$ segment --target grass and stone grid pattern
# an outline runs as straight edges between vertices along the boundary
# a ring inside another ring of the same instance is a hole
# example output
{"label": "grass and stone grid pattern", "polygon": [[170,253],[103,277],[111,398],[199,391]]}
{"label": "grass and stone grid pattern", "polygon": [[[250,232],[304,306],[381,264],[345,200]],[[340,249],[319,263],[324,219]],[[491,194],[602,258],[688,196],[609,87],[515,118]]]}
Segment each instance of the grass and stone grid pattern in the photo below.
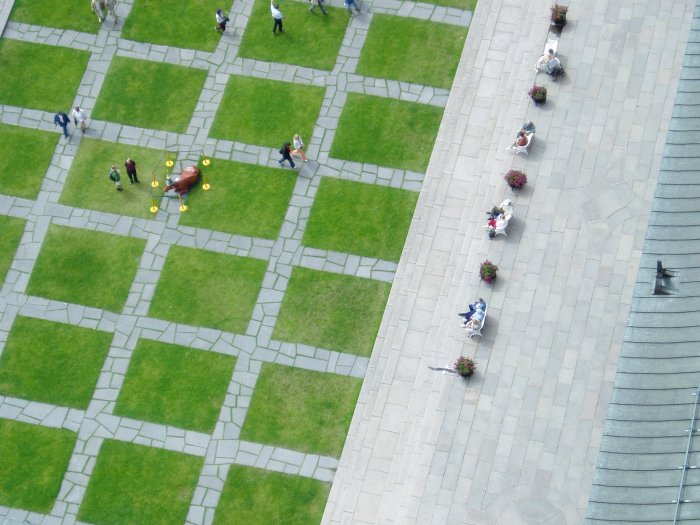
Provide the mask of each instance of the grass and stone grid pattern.
{"label": "grass and stone grid pattern", "polygon": [[[470,9],[410,2],[364,1],[362,15],[350,19],[338,1],[329,2],[329,17],[307,13],[307,3],[284,2],[286,37],[300,34],[295,46],[272,36],[268,2],[236,1],[229,7],[230,31],[221,36],[213,31],[213,2],[198,0],[165,21],[150,21],[146,0],[118,2],[116,23],[109,17],[100,27],[84,1],[59,3],[19,0],[0,41],[0,63],[9,74],[0,91],[0,161],[34,169],[0,176],[0,208],[3,231],[0,270],[5,277],[0,296],[0,471],[13,473],[0,481],[0,496],[16,503],[0,507],[0,518],[30,523],[254,523],[297,514],[304,523],[320,518],[430,154],[462,44],[452,48],[453,70],[430,85],[409,80],[426,76],[419,63],[415,72],[396,70],[396,62],[409,62],[401,46],[386,63],[361,58],[375,15],[384,31],[367,44],[381,54],[381,37],[437,23],[463,39],[471,17]],[[176,160],[175,170],[200,162],[203,154],[212,160],[209,194],[196,190],[188,197],[189,211],[182,215],[177,201],[163,199],[156,215],[148,213],[150,175],[156,170],[162,185],[164,157]],[[309,161],[297,173],[277,169],[278,147],[297,130],[306,138]],[[109,160],[121,167],[127,154],[139,160],[141,185],[130,186],[123,170],[124,202],[105,179]],[[54,113],[79,105],[87,111],[91,124],[85,137],[71,125],[71,138],[65,141],[52,123]],[[387,206],[375,220],[395,230],[389,239],[377,234],[377,225],[352,222],[373,206]],[[269,107],[271,119],[246,122],[241,97],[262,116]],[[362,233],[323,230],[334,217]],[[320,44],[308,39],[301,27],[316,22],[326,25],[318,29]],[[207,33],[187,28],[205,11]],[[250,203],[257,190],[265,196],[266,210]],[[7,20],[12,2],[3,4],[0,21]],[[376,113],[385,117],[385,129],[376,129]],[[163,110],[150,120],[149,104]],[[435,38],[440,53],[445,53],[445,39]],[[30,63],[31,83],[20,71]],[[2,458],[20,458],[19,464],[3,464]],[[246,216],[231,209],[250,205]],[[419,32],[428,49],[431,35]],[[394,77],[381,79],[383,67]],[[233,318],[220,312],[236,308]],[[348,100],[354,112],[343,113]],[[234,286],[236,295],[220,292]]]}

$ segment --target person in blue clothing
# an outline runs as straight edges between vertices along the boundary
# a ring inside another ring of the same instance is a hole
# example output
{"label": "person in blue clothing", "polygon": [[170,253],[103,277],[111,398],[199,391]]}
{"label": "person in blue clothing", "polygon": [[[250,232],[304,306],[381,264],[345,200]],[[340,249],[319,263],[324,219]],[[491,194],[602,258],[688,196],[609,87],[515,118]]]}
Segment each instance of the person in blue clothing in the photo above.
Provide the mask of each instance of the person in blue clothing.
{"label": "person in blue clothing", "polygon": [[459,313],[458,316],[464,317],[464,321],[462,326],[466,326],[468,322],[478,310],[479,314],[477,317],[483,318],[483,314],[486,309],[486,302],[481,298],[480,298],[473,303],[469,304],[469,311],[463,313]]}
{"label": "person in blue clothing", "polygon": [[355,0],[344,0],[344,5],[349,13],[352,17],[352,9],[354,8],[356,13],[360,13],[360,9],[357,4]]}
{"label": "person in blue clothing", "polygon": [[64,137],[68,139],[68,133],[67,128],[70,120],[67,114],[61,111],[59,111],[54,118],[54,124],[59,126],[63,129]]}

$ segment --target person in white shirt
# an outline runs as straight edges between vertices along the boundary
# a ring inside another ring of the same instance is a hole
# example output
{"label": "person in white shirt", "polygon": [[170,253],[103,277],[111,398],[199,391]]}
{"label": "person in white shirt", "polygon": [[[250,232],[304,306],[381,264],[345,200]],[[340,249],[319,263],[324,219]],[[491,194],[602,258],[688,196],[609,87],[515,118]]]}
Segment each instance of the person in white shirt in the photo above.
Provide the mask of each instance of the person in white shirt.
{"label": "person in white shirt", "polygon": [[73,119],[75,125],[80,127],[82,133],[84,134],[87,126],[87,119],[86,112],[77,105],[72,112]]}
{"label": "person in white shirt", "polygon": [[537,61],[534,67],[535,70],[540,70],[544,66],[550,61],[555,58],[555,53],[553,49],[549,49],[547,53],[542,55]]}
{"label": "person in white shirt", "polygon": [[226,25],[229,20],[229,18],[223,14],[222,9],[217,9],[215,17],[217,24],[214,29],[223,33],[226,29]]}
{"label": "person in white shirt", "polygon": [[271,9],[271,14],[274,21],[273,30],[273,34],[277,34],[275,33],[278,27],[281,34],[283,31],[283,24],[282,22],[283,18],[283,14],[279,9],[279,5],[271,1],[270,7]]}

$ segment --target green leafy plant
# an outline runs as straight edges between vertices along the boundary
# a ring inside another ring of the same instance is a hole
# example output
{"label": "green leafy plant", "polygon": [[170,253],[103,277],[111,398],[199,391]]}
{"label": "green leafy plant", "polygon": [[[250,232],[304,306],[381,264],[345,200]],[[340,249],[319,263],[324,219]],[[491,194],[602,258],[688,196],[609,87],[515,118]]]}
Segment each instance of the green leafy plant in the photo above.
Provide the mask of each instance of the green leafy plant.
{"label": "green leafy plant", "polygon": [[504,178],[510,188],[514,190],[522,188],[527,182],[527,177],[525,173],[521,171],[517,170],[510,170],[505,174]]}
{"label": "green leafy plant", "polygon": [[490,283],[494,281],[497,277],[498,267],[489,260],[486,260],[480,264],[480,276],[483,281]]}
{"label": "green leafy plant", "polygon": [[562,29],[566,25],[567,21],[566,19],[568,8],[567,6],[563,6],[555,3],[550,9],[551,11],[551,21],[558,29]]}
{"label": "green leafy plant", "polygon": [[476,361],[468,357],[460,356],[455,363],[454,366],[455,371],[462,377],[470,377],[476,370]]}
{"label": "green leafy plant", "polygon": [[532,88],[528,91],[528,95],[537,103],[541,103],[546,101],[547,93],[547,87],[535,84],[534,84]]}

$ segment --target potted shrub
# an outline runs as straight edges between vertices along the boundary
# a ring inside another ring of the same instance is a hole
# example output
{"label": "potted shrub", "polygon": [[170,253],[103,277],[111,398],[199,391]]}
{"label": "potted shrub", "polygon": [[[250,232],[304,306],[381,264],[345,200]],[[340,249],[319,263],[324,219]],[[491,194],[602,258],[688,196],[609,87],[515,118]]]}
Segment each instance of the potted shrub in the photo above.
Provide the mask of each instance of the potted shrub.
{"label": "potted shrub", "polygon": [[566,25],[567,21],[566,19],[568,8],[567,6],[563,6],[555,3],[551,8],[551,24],[560,30]]}
{"label": "potted shrub", "polygon": [[475,372],[476,368],[476,361],[470,358],[466,357],[460,356],[454,365],[455,371],[461,376],[466,378],[471,376]]}
{"label": "potted shrub", "polygon": [[497,275],[498,267],[490,261],[486,260],[480,264],[480,276],[482,280],[488,283],[492,283],[496,279]]}
{"label": "potted shrub", "polygon": [[504,178],[507,183],[512,190],[521,189],[527,182],[527,177],[525,173],[521,171],[517,170],[509,170],[506,174]]}
{"label": "potted shrub", "polygon": [[532,88],[528,92],[528,94],[536,104],[541,104],[546,101],[547,93],[547,87],[535,84],[534,84]]}

